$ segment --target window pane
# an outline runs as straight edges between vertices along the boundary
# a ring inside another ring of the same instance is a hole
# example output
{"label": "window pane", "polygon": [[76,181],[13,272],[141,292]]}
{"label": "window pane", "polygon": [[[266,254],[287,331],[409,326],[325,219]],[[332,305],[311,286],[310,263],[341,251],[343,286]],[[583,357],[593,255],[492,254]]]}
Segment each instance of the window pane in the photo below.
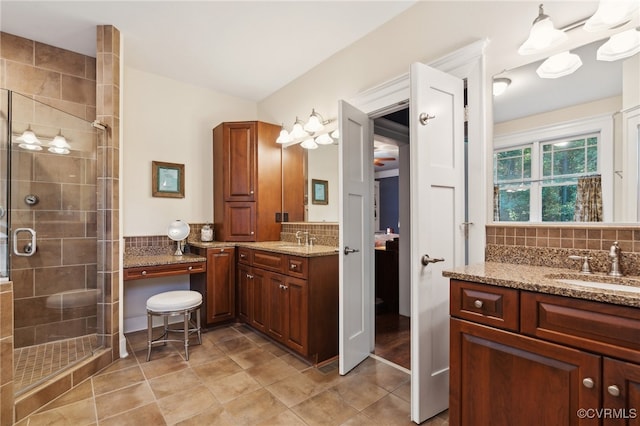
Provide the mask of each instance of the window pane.
{"label": "window pane", "polygon": [[550,186],[542,188],[542,221],[548,221],[565,222],[574,220],[574,214],[577,185],[565,185],[563,186]]}
{"label": "window pane", "polygon": [[512,158],[500,159],[497,162],[497,181],[503,181],[508,180],[521,179],[522,173],[522,159],[523,158],[519,157]]}
{"label": "window pane", "polygon": [[531,178],[531,170],[532,166],[531,161],[531,148],[525,148],[523,154],[523,177],[526,178]]}
{"label": "window pane", "polygon": [[530,191],[528,188],[523,190],[504,189],[500,189],[499,194],[500,199],[499,220],[502,221],[529,221],[530,215]]}
{"label": "window pane", "polygon": [[591,146],[587,148],[587,161],[586,172],[590,173],[594,173],[598,171],[597,160],[597,146]]}

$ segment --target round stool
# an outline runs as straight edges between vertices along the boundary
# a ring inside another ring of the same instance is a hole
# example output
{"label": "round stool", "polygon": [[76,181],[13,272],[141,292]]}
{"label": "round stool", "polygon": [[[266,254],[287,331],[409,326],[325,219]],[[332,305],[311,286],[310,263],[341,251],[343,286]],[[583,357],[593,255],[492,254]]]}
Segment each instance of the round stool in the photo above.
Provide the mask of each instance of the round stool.
{"label": "round stool", "polygon": [[[184,342],[186,361],[190,360],[188,351],[190,334],[197,333],[198,343],[201,344],[200,307],[202,304],[202,294],[196,291],[184,290],[179,290],[160,293],[149,298],[146,303],[148,326],[148,350],[147,361],[149,361],[151,356],[151,349],[153,344],[159,342],[161,338],[163,344],[170,341]],[[153,316],[162,316],[164,321],[164,331],[162,335],[153,340],[152,331],[152,320]],[[170,329],[168,323],[169,317],[181,315],[184,317],[184,325],[182,329]],[[183,339],[179,340],[175,339],[167,339],[168,332],[178,332],[183,333]],[[193,312],[195,312],[196,320],[195,325],[190,318]]]}

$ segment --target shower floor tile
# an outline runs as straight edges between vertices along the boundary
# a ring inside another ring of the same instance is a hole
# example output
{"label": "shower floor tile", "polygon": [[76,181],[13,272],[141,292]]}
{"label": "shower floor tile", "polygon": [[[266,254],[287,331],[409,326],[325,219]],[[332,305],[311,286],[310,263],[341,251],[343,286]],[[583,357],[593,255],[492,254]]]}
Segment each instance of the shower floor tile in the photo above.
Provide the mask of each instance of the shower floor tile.
{"label": "shower floor tile", "polygon": [[75,363],[75,362],[91,355],[97,347],[97,335],[89,335],[76,338],[57,341],[43,344],[20,348],[14,350],[14,388],[16,392],[20,392]]}

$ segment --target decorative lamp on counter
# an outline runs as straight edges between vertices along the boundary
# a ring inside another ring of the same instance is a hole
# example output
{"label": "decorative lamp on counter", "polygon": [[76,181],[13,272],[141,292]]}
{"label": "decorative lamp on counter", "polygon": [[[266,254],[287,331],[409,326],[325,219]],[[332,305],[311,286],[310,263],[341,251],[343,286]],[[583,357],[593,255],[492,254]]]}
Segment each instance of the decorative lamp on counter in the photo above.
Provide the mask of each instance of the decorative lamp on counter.
{"label": "decorative lamp on counter", "polygon": [[188,236],[190,232],[190,228],[188,224],[179,220],[177,220],[170,223],[167,234],[170,239],[176,241],[177,247],[174,256],[183,256],[182,247],[182,241]]}

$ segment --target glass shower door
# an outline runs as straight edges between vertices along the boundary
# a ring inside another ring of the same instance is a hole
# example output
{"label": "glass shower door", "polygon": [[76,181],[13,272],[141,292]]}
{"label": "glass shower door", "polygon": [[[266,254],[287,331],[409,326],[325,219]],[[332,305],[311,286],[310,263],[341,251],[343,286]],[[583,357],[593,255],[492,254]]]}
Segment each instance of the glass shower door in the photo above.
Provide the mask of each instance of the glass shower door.
{"label": "glass shower door", "polygon": [[80,360],[90,356],[101,346],[103,316],[100,312],[104,294],[97,280],[99,264],[97,207],[99,196],[97,189],[97,141],[104,131],[95,129],[91,123],[16,93],[11,93],[10,140],[10,265],[9,273],[14,286],[14,386],[18,394],[27,390]]}

